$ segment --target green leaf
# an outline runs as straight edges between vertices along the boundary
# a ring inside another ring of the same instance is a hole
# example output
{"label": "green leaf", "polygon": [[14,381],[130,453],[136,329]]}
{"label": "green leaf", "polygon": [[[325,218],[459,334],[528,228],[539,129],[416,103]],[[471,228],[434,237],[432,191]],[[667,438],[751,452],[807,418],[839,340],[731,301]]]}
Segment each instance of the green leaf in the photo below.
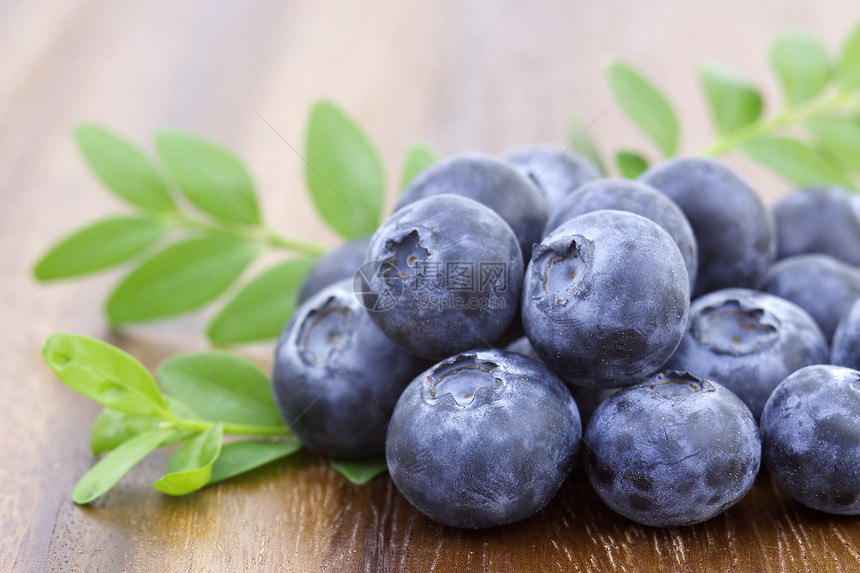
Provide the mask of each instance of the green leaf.
{"label": "green leaf", "polygon": [[417,175],[429,167],[436,163],[438,159],[434,152],[426,145],[422,144],[414,144],[408,151],[402,169],[400,186],[401,190],[405,189]]}
{"label": "green leaf", "polygon": [[286,457],[300,450],[302,446],[299,441],[238,441],[223,445],[221,453],[213,465],[209,483],[216,483],[260,467],[278,459]]}
{"label": "green leaf", "polygon": [[826,50],[817,38],[804,32],[788,31],[778,35],[771,47],[771,63],[779,79],[788,104],[798,104],[820,93],[830,80],[830,64]]}
{"label": "green leaf", "polygon": [[645,171],[648,167],[648,161],[641,155],[632,151],[622,150],[617,152],[615,157],[618,168],[623,177],[630,179],[635,179]]}
{"label": "green leaf", "polygon": [[806,127],[825,148],[844,164],[856,171],[860,170],[860,124],[849,118],[835,118],[821,118],[807,122]]}
{"label": "green leaf", "polygon": [[306,180],[312,199],[323,220],[333,229],[346,238],[357,238],[371,233],[378,227],[383,206],[385,184],[382,166],[377,153],[364,133],[348,116],[331,102],[321,101],[312,107],[306,138]]}
{"label": "green leaf", "polygon": [[201,432],[180,447],[173,455],[168,463],[165,475],[154,483],[153,487],[157,490],[170,495],[184,495],[198,490],[206,485],[210,479],[213,465],[221,451],[223,436],[223,428],[221,424],[216,424]]}
{"label": "green leaf", "polygon": [[836,184],[849,188],[853,188],[851,182],[837,169],[822,158],[812,147],[801,141],[785,137],[768,137],[750,141],[742,146],[743,151],[779,174],[789,181],[799,186],[808,186],[822,184]]}
{"label": "green leaf", "polygon": [[666,98],[654,85],[632,68],[619,62],[611,61],[606,67],[609,83],[616,100],[624,112],[644,133],[648,135],[666,157],[674,155],[678,146],[680,134],[678,122],[672,107]]}
{"label": "green leaf", "polygon": [[105,406],[129,414],[172,418],[167,402],[151,375],[141,363],[120,349],[96,339],[80,335],[68,334],[55,334],[48,339],[43,349],[43,355],[47,363],[64,383],[74,390],[87,396]]}
{"label": "green leaf", "polygon": [[125,261],[142,251],[166,234],[167,228],[158,220],[127,216],[110,218],[97,222],[75,232],[56,244],[35,266],[34,273],[37,279],[44,281],[60,279],[89,273],[107,268]]}
{"label": "green leaf", "polygon": [[249,281],[220,311],[210,324],[207,331],[210,341],[216,344],[236,344],[277,338],[292,314],[296,304],[299,291],[304,278],[313,266],[314,259],[299,259],[284,262],[268,269]]}
{"label": "green leaf", "polygon": [[570,148],[574,151],[590,159],[601,175],[605,175],[607,171],[595,142],[588,132],[589,126],[581,122],[579,118],[571,115],[568,119],[568,138],[571,143]]}
{"label": "green leaf", "polygon": [[699,68],[699,77],[701,85],[709,104],[712,117],[718,133],[722,135],[738,130],[757,121],[761,115],[763,104],[763,98],[757,89],[749,82],[731,70],[717,64],[706,64]]}
{"label": "green leaf", "polygon": [[140,434],[123,443],[104,457],[80,479],[73,490],[72,499],[77,504],[87,504],[110,490],[130,469],[174,434],[175,430],[171,429],[155,429]]}
{"label": "green leaf", "polygon": [[[103,453],[114,449],[130,439],[145,432],[160,428],[163,418],[145,416],[131,415],[111,409],[105,407],[96,419],[92,427],[90,435],[90,444],[93,454],[97,456]],[[176,431],[172,437],[165,441],[163,445],[170,445],[181,442],[190,437],[191,433],[187,431]]]}
{"label": "green leaf", "polygon": [[76,141],[87,163],[104,185],[124,200],[136,206],[149,210],[159,212],[175,211],[176,207],[165,186],[161,176],[149,160],[138,148],[122,137],[96,125],[88,124],[78,127],[75,131]]}
{"label": "green leaf", "polygon": [[210,301],[226,290],[237,278],[258,252],[257,248],[247,243],[219,236],[208,236],[186,240],[170,245],[130,273],[116,288],[108,301],[106,309],[109,317],[115,323],[139,322],[178,314],[195,309]]}
{"label": "green leaf", "polygon": [[214,143],[189,134],[173,131],[165,131],[156,136],[156,146],[165,165],[184,195],[201,211],[223,220],[257,226],[261,221],[254,183],[244,165],[233,153]]}
{"label": "green leaf", "polygon": [[268,377],[249,360],[224,352],[211,351],[179,355],[166,360],[158,370],[158,378],[166,392],[191,406],[203,420],[240,424],[267,426],[282,426],[283,422],[273,399],[271,386]]}
{"label": "green leaf", "polygon": [[365,484],[387,470],[387,465],[385,459],[359,460],[343,460],[329,459],[330,466],[340,473],[353,484],[360,485]]}
{"label": "green leaf", "polygon": [[857,25],[848,38],[843,48],[840,63],[839,72],[842,89],[846,91],[852,91],[860,88],[860,25]]}

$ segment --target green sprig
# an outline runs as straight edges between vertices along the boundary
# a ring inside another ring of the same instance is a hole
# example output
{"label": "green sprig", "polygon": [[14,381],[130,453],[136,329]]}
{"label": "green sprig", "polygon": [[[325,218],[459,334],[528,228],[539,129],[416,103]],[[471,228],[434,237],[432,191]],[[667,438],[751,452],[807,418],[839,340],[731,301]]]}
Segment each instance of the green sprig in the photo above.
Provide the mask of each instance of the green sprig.
{"label": "green sprig", "polygon": [[[833,184],[856,190],[860,159],[860,76],[860,25],[849,36],[840,54],[832,59],[818,39],[806,32],[787,31],[777,36],[771,46],[770,64],[781,85],[783,100],[776,112],[763,116],[764,98],[760,89],[725,65],[709,63],[699,69],[699,80],[710,110],[716,134],[701,155],[716,157],[739,152],[754,159],[795,185]],[[675,113],[669,100],[651,81],[628,65],[613,61],[606,68],[610,88],[619,106],[666,158],[675,154],[680,136]],[[643,153],[626,149],[615,154],[620,175],[636,177],[647,162]]]}
{"label": "green sprig", "polygon": [[[134,358],[117,348],[93,338],[71,334],[58,334],[49,338],[43,349],[44,359],[66,385],[107,407],[93,424],[90,441],[94,455],[106,454],[79,481],[73,493],[73,500],[80,504],[89,503],[107,492],[146,455],[161,446],[179,445],[168,463],[164,476],[155,482],[154,488],[171,495],[183,495],[289,455],[299,450],[301,446],[281,420],[273,400],[268,379],[253,363],[234,355],[222,352],[203,352],[176,356],[164,362],[157,375],[161,384]],[[224,444],[224,435],[269,437],[278,441],[254,440]]]}
{"label": "green sprig", "polygon": [[[264,220],[252,177],[243,163],[228,149],[197,136],[177,131],[166,131],[156,134],[157,163],[126,138],[91,123],[75,130],[75,139],[84,159],[105,187],[135,211],[131,214],[115,216],[92,223],[60,240],[42,256],[33,268],[35,279],[45,282],[73,278],[127,264],[132,268],[119,282],[106,302],[105,312],[112,325],[120,326],[167,318],[198,310],[241,284],[216,314],[205,331],[212,343],[226,345],[275,339],[293,312],[302,280],[316,259],[327,251],[326,247],[281,233]],[[322,220],[341,236],[349,238],[372,234],[381,219],[385,193],[384,173],[376,150],[358,124],[331,102],[320,101],[311,108],[303,158],[309,195]],[[406,181],[437,160],[427,145],[415,145],[407,156],[401,181]],[[290,257],[248,279],[246,270],[263,252]]]}

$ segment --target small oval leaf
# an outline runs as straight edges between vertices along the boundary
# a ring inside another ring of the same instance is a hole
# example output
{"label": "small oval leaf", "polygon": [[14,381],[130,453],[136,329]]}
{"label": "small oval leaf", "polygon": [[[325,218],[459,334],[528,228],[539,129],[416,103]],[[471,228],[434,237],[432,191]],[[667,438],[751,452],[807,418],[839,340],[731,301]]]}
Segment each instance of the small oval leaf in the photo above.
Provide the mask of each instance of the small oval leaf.
{"label": "small oval leaf", "polygon": [[111,320],[116,324],[139,322],[180,314],[198,308],[224,292],[237,278],[258,252],[257,248],[247,243],[219,236],[208,236],[190,239],[170,245],[134,270],[117,286],[107,303],[106,311]]}
{"label": "small oval leaf", "polygon": [[632,68],[619,62],[611,61],[605,67],[611,89],[617,102],[625,113],[657,146],[665,157],[672,156],[677,150],[680,134],[678,122],[672,107],[664,95],[648,80]]}
{"label": "small oval leaf", "polygon": [[833,154],[843,163],[855,171],[860,170],[860,125],[855,120],[848,118],[837,118],[822,118],[809,121],[806,126],[818,142],[826,148],[828,152]]}
{"label": "small oval leaf", "polygon": [[67,334],[55,334],[48,339],[43,349],[43,355],[47,363],[62,381],[71,388],[105,406],[128,414],[172,418],[167,402],[148,370],[137,360],[120,349],[96,339],[81,335]]}
{"label": "small oval leaf", "polygon": [[180,447],[169,460],[165,475],[154,483],[153,487],[157,490],[170,495],[184,495],[200,489],[206,485],[210,479],[213,465],[220,453],[223,439],[223,429],[221,424],[216,424],[201,432]]}
{"label": "small oval leaf", "polygon": [[648,167],[648,161],[641,155],[633,151],[622,150],[617,153],[615,157],[619,171],[623,177],[630,179],[635,179],[645,171]]}
{"label": "small oval leaf", "polygon": [[248,440],[234,442],[223,445],[219,456],[213,465],[209,483],[216,483],[255,469],[271,462],[288,456],[300,450],[303,446],[297,441],[258,441]]}
{"label": "small oval leaf", "polygon": [[119,446],[104,457],[80,479],[73,490],[72,499],[77,504],[88,504],[111,489],[130,469],[174,434],[176,430],[170,429],[154,429],[135,436]]}
{"label": "small oval leaf", "polygon": [[216,344],[237,344],[277,338],[294,310],[303,279],[313,266],[313,259],[299,259],[284,262],[268,269],[251,280],[226,304],[211,322],[207,331],[210,340]]}
{"label": "small oval leaf", "polygon": [[408,151],[401,172],[400,189],[404,190],[418,174],[438,161],[436,154],[426,144],[414,144]]}
{"label": "small oval leaf", "polygon": [[114,266],[127,260],[144,250],[166,234],[168,228],[156,219],[129,217],[115,217],[99,221],[75,232],[62,240],[40,259],[33,270],[36,278],[42,281],[55,280],[86,274]]}
{"label": "small oval leaf", "polygon": [[305,175],[311,197],[321,217],[333,229],[346,238],[357,238],[373,232],[378,226],[381,217],[385,190],[383,170],[377,153],[366,136],[353,120],[331,102],[323,101],[313,105],[307,130],[305,155],[306,161]]}
{"label": "small oval leaf", "polygon": [[816,37],[804,32],[796,31],[786,31],[777,36],[771,47],[771,63],[779,79],[788,103],[793,104],[802,102],[820,93],[828,83],[831,71],[829,59],[825,48]]}
{"label": "small oval leaf", "polygon": [[853,185],[843,173],[822,158],[814,149],[804,142],[786,137],[768,137],[754,140],[743,145],[741,149],[755,159],[779,174],[792,183],[799,186],[808,186],[824,184],[834,184],[853,189]]}
{"label": "small oval leaf", "polygon": [[[114,449],[130,439],[144,432],[159,429],[163,419],[147,416],[130,415],[106,407],[96,419],[92,427],[90,435],[90,446],[93,454],[97,456],[103,453]],[[186,431],[177,431],[171,438],[165,441],[163,445],[172,445],[188,438],[191,434]]]}
{"label": "small oval leaf", "polygon": [[379,459],[361,460],[345,460],[329,459],[330,465],[350,482],[357,485],[362,485],[370,481],[387,470],[387,465],[384,458]]}
{"label": "small oval leaf", "polygon": [[846,91],[852,91],[860,88],[860,24],[853,29],[846,42],[842,51],[839,69],[840,81],[842,89]]}
{"label": "small oval leaf", "polygon": [[216,422],[265,426],[282,426],[283,422],[273,399],[269,378],[249,360],[224,352],[211,351],[179,355],[166,360],[158,370],[158,378],[167,393],[188,404],[201,419]]}
{"label": "small oval leaf", "polygon": [[719,134],[723,135],[740,129],[757,121],[761,115],[763,104],[763,99],[760,93],[753,85],[731,70],[721,65],[715,64],[706,64],[699,68],[699,75],[700,83],[708,101],[713,121]]}
{"label": "small oval leaf", "polygon": [[156,136],[156,147],[167,169],[184,195],[201,211],[223,220],[257,226],[261,221],[254,183],[242,162],[231,152],[217,144],[186,133],[174,131],[165,131]]}
{"label": "small oval leaf", "polygon": [[96,125],[88,124],[77,128],[74,133],[78,146],[89,166],[104,185],[122,199],[131,204],[144,209],[159,212],[176,211],[176,206],[167,190],[160,174],[145,155],[135,146],[127,140],[112,132]]}

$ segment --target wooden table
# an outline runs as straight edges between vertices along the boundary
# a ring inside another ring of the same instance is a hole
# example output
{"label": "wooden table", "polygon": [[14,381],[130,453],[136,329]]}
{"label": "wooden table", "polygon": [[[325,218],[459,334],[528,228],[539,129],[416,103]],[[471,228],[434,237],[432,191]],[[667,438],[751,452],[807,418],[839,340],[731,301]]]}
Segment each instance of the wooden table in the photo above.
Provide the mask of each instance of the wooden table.
{"label": "wooden table", "polygon": [[[704,1],[501,3],[475,1],[338,3],[208,2],[203,0],[145,3],[76,0],[51,2],[0,1],[0,300],[2,304],[2,414],[0,425],[0,571],[604,571],[615,570],[860,571],[860,520],[822,515],[788,500],[765,473],[742,503],[704,525],[682,529],[643,528],[612,514],[595,498],[579,465],[554,501],[536,517],[508,527],[475,532],[445,529],[412,510],[385,475],[364,487],[351,486],[317,457],[305,453],[187,497],[171,498],[151,489],[169,453],[152,454],[111,492],[87,508],[70,502],[73,484],[93,463],[87,436],[98,407],[64,387],[41,361],[40,350],[45,338],[57,331],[86,333],[122,346],[152,368],[166,356],[207,346],[201,332],[210,312],[113,333],[103,317],[102,304],[119,273],[48,286],[35,284],[30,265],[50,243],[83,223],[123,209],[91,178],[69,136],[77,123],[91,119],[125,133],[151,150],[151,134],[166,126],[192,130],[222,141],[246,159],[260,189],[268,219],[275,227],[333,246],[337,239],[321,226],[304,194],[301,162],[257,115],[264,117],[289,141],[301,148],[307,108],[317,96],[331,97],[357,118],[377,144],[390,175],[392,197],[402,155],[413,138],[427,138],[443,155],[478,149],[494,153],[537,142],[565,143],[565,116],[573,110],[587,120],[607,110],[591,131],[605,148],[648,147],[612,104],[598,62],[608,52],[641,68],[672,95],[685,125],[684,152],[694,153],[707,143],[711,131],[693,71],[700,60],[722,59],[776,94],[775,82],[767,70],[766,41],[785,25],[811,28],[834,50],[859,15],[854,1],[749,3],[744,0]],[[741,160],[732,159],[770,202],[788,190],[785,184]],[[271,345],[239,348],[268,369]]]}

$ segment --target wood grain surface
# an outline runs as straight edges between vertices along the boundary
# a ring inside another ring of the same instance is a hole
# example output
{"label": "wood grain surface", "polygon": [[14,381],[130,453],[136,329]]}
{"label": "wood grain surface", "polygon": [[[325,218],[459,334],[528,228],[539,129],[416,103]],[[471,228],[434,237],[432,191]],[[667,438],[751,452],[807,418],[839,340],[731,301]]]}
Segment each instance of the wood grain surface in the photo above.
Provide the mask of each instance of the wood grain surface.
{"label": "wood grain surface", "polygon": [[[75,0],[48,2],[0,0],[0,302],[2,306],[0,452],[0,571],[194,571],[860,571],[860,519],[827,516],[790,501],[764,473],[742,503],[703,525],[680,529],[643,528],[611,513],[593,494],[580,465],[551,504],[532,519],[507,527],[473,533],[439,527],[412,509],[385,475],[363,487],[351,486],[317,457],[305,453],[187,497],[171,498],[151,489],[170,452],[157,451],[92,506],[78,507],[69,500],[74,483],[93,463],[87,436],[98,407],[64,387],[41,361],[41,344],[54,332],[76,332],[100,337],[127,349],[151,368],[171,354],[207,347],[201,332],[212,311],[117,332],[109,329],[101,307],[119,272],[44,287],[30,278],[33,261],[55,240],[86,222],[124,209],[95,182],[72,144],[71,129],[82,121],[96,121],[124,133],[151,150],[151,135],[164,126],[188,129],[222,141],[247,161],[261,192],[266,218],[278,229],[332,246],[338,240],[320,224],[303,190],[302,162],[259,116],[301,149],[307,109],[316,97],[330,97],[357,118],[380,148],[393,195],[403,154],[413,139],[427,139],[442,155],[472,150],[496,153],[539,142],[565,144],[565,118],[574,111],[587,121],[601,115],[591,131],[604,148],[648,147],[611,102],[599,60],[611,54],[643,69],[672,96],[682,118],[684,154],[702,150],[712,133],[694,71],[703,60],[722,60],[777,93],[766,59],[767,40],[786,26],[816,31],[834,51],[860,15],[856,0],[821,2],[723,0],[719,1],[495,2],[484,0],[331,2],[205,1],[150,2]],[[741,159],[730,159],[771,202],[789,187]],[[238,349],[269,369],[271,344]]]}

